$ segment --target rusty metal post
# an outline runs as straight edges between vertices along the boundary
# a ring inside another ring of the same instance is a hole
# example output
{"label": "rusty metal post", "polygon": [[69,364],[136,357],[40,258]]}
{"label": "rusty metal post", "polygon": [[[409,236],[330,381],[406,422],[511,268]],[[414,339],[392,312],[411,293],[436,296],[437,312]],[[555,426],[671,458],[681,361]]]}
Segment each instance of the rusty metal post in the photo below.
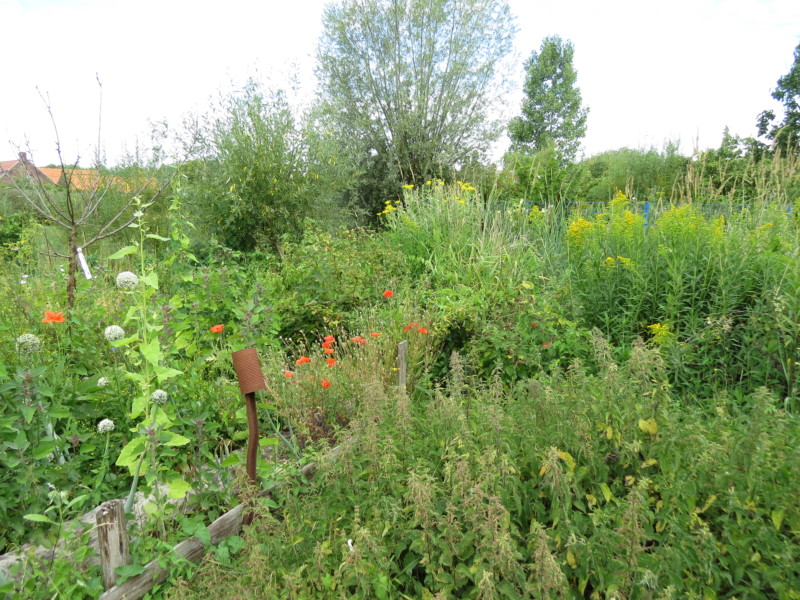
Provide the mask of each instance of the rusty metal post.
{"label": "rusty metal post", "polygon": [[[253,485],[257,485],[256,466],[259,440],[258,423],[255,392],[265,388],[266,384],[261,369],[257,351],[255,348],[248,348],[233,353],[232,358],[241,393],[245,396],[249,434],[247,447],[246,472]],[[251,511],[243,518],[243,522],[246,526],[252,522],[253,515]]]}

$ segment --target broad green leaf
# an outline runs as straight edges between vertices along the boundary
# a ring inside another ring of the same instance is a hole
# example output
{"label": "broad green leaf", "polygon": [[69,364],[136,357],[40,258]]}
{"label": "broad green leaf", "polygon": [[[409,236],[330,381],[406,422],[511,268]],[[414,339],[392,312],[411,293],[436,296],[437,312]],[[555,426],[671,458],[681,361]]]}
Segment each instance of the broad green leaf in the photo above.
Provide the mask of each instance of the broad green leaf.
{"label": "broad green leaf", "polygon": [[137,246],[126,246],[121,249],[110,256],[109,255],[109,260],[117,260],[123,258],[123,257],[137,252]]}
{"label": "broad green leaf", "polygon": [[144,237],[151,239],[154,239],[165,242],[170,241],[170,239],[159,235],[153,234],[148,234]]}
{"label": "broad green leaf", "polygon": [[160,383],[166,380],[183,374],[183,371],[178,370],[171,368],[166,367],[159,365],[154,365],[154,371],[159,383]]}
{"label": "broad green leaf", "polygon": [[169,488],[168,497],[172,499],[180,499],[186,496],[191,487],[187,482],[180,477],[176,476],[167,482]]}
{"label": "broad green leaf", "polygon": [[36,412],[36,407],[23,405],[20,408],[22,412],[25,422],[29,424],[32,420]]}
{"label": "broad green leaf", "polygon": [[139,339],[138,333],[121,339],[111,343],[112,347],[122,347],[126,346]]}
{"label": "broad green leaf", "polygon": [[126,444],[126,445],[122,450],[115,464],[118,466],[127,466],[129,467],[135,463],[139,458],[146,445],[146,440],[144,436],[138,436]]}
{"label": "broad green leaf", "polygon": [[227,457],[221,462],[221,467],[230,467],[241,463],[241,455],[237,453],[235,454],[231,454]]}
{"label": "broad green leaf", "polygon": [[613,497],[613,495],[610,489],[606,483],[600,483],[600,485],[601,491],[606,502],[607,503],[611,501]]}
{"label": "broad green leaf", "polygon": [[209,546],[211,543],[211,535],[207,527],[203,524],[199,524],[192,533],[196,538],[204,544],[204,546]]}
{"label": "broad green leaf", "polygon": [[52,454],[55,448],[56,444],[54,440],[45,440],[40,443],[32,452],[33,459],[39,460],[44,458]]}
{"label": "broad green leaf", "polygon": [[142,343],[139,344],[139,350],[144,357],[152,366],[157,367],[163,358],[163,354],[161,351],[159,340],[155,336],[151,341],[146,344]]}
{"label": "broad green leaf", "polygon": [[28,521],[56,524],[53,520],[44,515],[40,514],[27,514],[22,517]]}
{"label": "broad green leaf", "polygon": [[115,571],[119,578],[117,581],[117,584],[121,584],[126,580],[132,577],[137,576],[145,572],[146,569],[145,566],[139,565],[133,565],[132,564],[121,566],[116,568]]}
{"label": "broad green leaf", "polygon": [[143,384],[145,383],[145,378],[142,374],[133,372],[126,372],[125,377],[134,381],[138,383]]}
{"label": "broad green leaf", "polygon": [[776,530],[780,531],[781,527],[784,517],[785,512],[783,508],[779,508],[781,509],[776,509],[771,512],[771,518]]}
{"label": "broad green leaf", "polygon": [[156,272],[151,272],[142,276],[140,279],[140,281],[152,288],[158,291],[159,287],[159,283],[158,276]]}
{"label": "broad green leaf", "polygon": [[149,399],[145,396],[140,394],[133,398],[132,406],[130,415],[133,419],[144,413],[146,407]]}
{"label": "broad green leaf", "polygon": [[188,444],[191,440],[188,438],[179,434],[171,432],[166,432],[171,436],[167,441],[163,442],[163,445],[168,446],[182,446]]}
{"label": "broad green leaf", "polygon": [[646,420],[640,419],[638,423],[639,427],[642,431],[651,435],[656,435],[658,428],[657,424],[655,420],[651,418]]}
{"label": "broad green leaf", "polygon": [[266,437],[264,438],[260,438],[259,442],[259,446],[262,447],[266,447],[273,446],[278,444],[278,438]]}
{"label": "broad green leaf", "polygon": [[560,450],[556,450],[559,456],[568,466],[570,472],[574,472],[576,464],[574,459],[570,453]]}

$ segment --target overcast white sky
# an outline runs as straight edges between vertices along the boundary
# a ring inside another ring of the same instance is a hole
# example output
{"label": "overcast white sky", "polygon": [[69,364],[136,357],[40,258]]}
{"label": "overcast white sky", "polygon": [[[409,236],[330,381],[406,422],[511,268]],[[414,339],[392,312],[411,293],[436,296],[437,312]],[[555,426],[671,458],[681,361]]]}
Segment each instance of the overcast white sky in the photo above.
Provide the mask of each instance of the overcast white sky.
{"label": "overcast white sky", "polygon": [[[54,131],[36,88],[48,94],[59,129],[65,160],[91,164],[98,137],[98,74],[103,85],[102,145],[110,163],[139,141],[147,145],[149,120],[165,119],[175,128],[188,111],[203,111],[217,91],[254,75],[279,81],[296,69],[308,93],[313,92],[313,60],[324,0],[157,0],[0,0],[0,160],[16,158],[17,149],[30,149],[39,166],[56,161]],[[509,0],[518,21],[517,49],[520,60],[517,94],[509,100],[511,115],[519,111],[522,63],[546,36],[556,34],[573,42],[579,86],[590,112],[584,147],[587,155],[622,147],[662,147],[665,139],[680,140],[682,152],[718,146],[725,126],[744,137],[754,135],[757,113],[776,104],[769,98],[778,78],[789,70],[800,35],[800,0],[563,0],[557,1]]]}

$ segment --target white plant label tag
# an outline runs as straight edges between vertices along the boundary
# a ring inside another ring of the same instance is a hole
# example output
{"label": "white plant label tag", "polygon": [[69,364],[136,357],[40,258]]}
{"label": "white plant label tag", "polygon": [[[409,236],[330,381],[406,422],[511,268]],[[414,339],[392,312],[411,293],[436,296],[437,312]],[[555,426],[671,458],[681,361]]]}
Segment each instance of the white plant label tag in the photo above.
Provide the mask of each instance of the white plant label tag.
{"label": "white plant label tag", "polygon": [[91,274],[86,260],[83,254],[81,247],[77,247],[76,251],[79,263],[84,273],[86,279],[93,279]]}

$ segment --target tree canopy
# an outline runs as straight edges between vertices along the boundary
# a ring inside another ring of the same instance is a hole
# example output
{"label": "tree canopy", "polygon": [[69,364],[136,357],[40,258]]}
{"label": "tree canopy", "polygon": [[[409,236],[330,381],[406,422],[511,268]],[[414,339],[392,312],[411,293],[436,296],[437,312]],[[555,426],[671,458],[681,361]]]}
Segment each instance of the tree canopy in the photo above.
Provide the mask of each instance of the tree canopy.
{"label": "tree canopy", "polygon": [[525,63],[526,77],[523,90],[525,95],[520,116],[513,118],[509,125],[509,133],[514,151],[535,152],[553,146],[567,159],[573,159],[579,149],[581,140],[585,135],[588,109],[582,107],[581,93],[576,84],[577,74],[573,66],[574,49],[570,41],[564,41],[557,35],[544,38],[539,52],[534,51]]}
{"label": "tree canopy", "polygon": [[322,102],[326,109],[329,125],[342,142],[342,146],[361,169],[363,184],[385,189],[403,183],[418,183],[443,174],[476,152],[484,152],[501,131],[500,123],[491,118],[491,108],[499,97],[498,66],[511,50],[516,27],[505,0],[341,0],[326,7],[323,17],[323,32],[318,49],[318,75]]}
{"label": "tree canopy", "polygon": [[774,111],[770,110],[763,111],[759,116],[757,124],[759,136],[764,136],[773,141],[777,148],[796,150],[800,149],[800,44],[794,49],[794,62],[788,73],[778,79],[776,88],[772,93],[772,97],[783,104],[784,110],[784,117],[782,121],[775,123],[776,116]]}

